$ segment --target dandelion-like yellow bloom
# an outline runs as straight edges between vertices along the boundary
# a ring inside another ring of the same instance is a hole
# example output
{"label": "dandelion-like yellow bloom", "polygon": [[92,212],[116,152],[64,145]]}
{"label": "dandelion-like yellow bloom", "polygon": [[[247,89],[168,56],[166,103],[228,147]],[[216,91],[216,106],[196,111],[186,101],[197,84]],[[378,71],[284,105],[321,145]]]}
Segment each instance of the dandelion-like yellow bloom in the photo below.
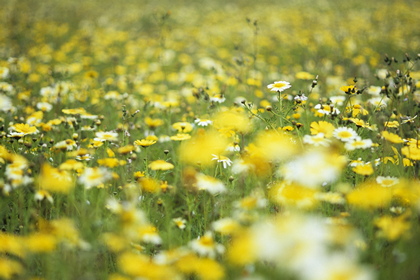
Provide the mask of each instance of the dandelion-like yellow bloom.
{"label": "dandelion-like yellow bloom", "polygon": [[344,86],[340,87],[340,90],[348,94],[352,94],[356,92],[356,87],[353,85],[349,85],[351,86]]}
{"label": "dandelion-like yellow bloom", "polygon": [[156,141],[154,140],[140,139],[142,140],[138,140],[134,141],[134,144],[138,146],[145,147],[143,148],[148,147],[156,143]]}
{"label": "dandelion-like yellow bloom", "polygon": [[149,117],[146,117],[144,120],[146,124],[149,128],[154,129],[157,127],[158,127],[164,124],[164,121],[160,119],[153,119]]}
{"label": "dandelion-like yellow bloom", "polygon": [[193,128],[191,124],[187,122],[177,122],[172,125],[172,127],[178,131],[180,133],[186,133],[191,132]]}
{"label": "dandelion-like yellow bloom", "polygon": [[144,192],[151,193],[157,193],[161,191],[160,183],[156,180],[152,178],[148,177],[143,177],[139,179],[139,181],[141,188]]}
{"label": "dandelion-like yellow bloom", "polygon": [[414,160],[420,160],[420,147],[417,143],[411,142],[410,142],[408,146],[406,146],[401,149],[401,153],[409,159]]}
{"label": "dandelion-like yellow bloom", "polygon": [[18,123],[20,124],[16,124],[12,126],[11,127],[12,131],[13,130],[21,136],[32,134],[34,134],[38,132],[37,128],[33,126],[28,125],[30,124]]}
{"label": "dandelion-like yellow bloom", "polygon": [[187,140],[191,138],[191,135],[184,133],[178,133],[177,135],[173,136],[170,137],[171,140],[178,141],[182,141]]}
{"label": "dandelion-like yellow bloom", "polygon": [[369,162],[365,163],[362,163],[357,165],[352,169],[356,174],[363,175],[367,176],[373,174],[374,170],[372,164]]}
{"label": "dandelion-like yellow bloom", "polygon": [[151,162],[148,167],[153,170],[169,170],[174,168],[174,165],[170,163],[163,160],[157,160],[152,162]]}

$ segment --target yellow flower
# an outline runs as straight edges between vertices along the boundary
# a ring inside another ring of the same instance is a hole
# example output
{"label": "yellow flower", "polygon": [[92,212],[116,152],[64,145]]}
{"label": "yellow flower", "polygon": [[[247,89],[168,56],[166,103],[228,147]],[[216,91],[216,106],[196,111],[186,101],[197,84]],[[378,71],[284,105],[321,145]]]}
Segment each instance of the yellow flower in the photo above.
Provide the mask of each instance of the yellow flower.
{"label": "yellow flower", "polygon": [[83,169],[84,165],[83,163],[74,159],[70,159],[68,160],[67,160],[61,164],[60,163],[59,169],[62,170],[79,170]]}
{"label": "yellow flower", "polygon": [[179,276],[175,269],[167,265],[161,265],[154,262],[150,260],[150,257],[141,254],[137,254],[132,252],[124,252],[118,256],[117,264],[121,271],[133,278],[146,279],[180,279],[180,274]]}
{"label": "yellow flower", "polygon": [[296,79],[307,80],[311,80],[315,79],[315,76],[307,72],[302,71],[297,73],[296,73],[295,77]]}
{"label": "yellow flower", "polygon": [[418,144],[413,142],[410,142],[408,146],[406,146],[401,149],[401,153],[409,159],[414,160],[420,160],[420,148]]}
{"label": "yellow flower", "polygon": [[146,117],[145,120],[144,120],[147,126],[152,129],[156,129],[155,128],[164,124],[164,121],[160,119],[153,119],[149,117]]}
{"label": "yellow flower", "polygon": [[206,166],[208,166],[214,163],[212,160],[212,154],[220,155],[224,153],[230,142],[226,138],[221,136],[218,132],[211,130],[207,131],[203,130],[199,130],[190,140],[184,141],[181,144],[179,148],[179,154],[180,160],[186,163],[195,165],[200,164]]}
{"label": "yellow flower", "polygon": [[356,91],[356,87],[353,85],[349,86],[344,86],[340,87],[340,90],[345,92],[347,94],[354,94]]}
{"label": "yellow flower", "polygon": [[0,256],[0,276],[1,278],[10,279],[15,279],[15,276],[23,272],[23,267],[18,261],[12,260],[6,257],[2,256]]}
{"label": "yellow flower", "polygon": [[113,168],[121,165],[125,165],[127,162],[124,160],[119,160],[116,158],[105,158],[103,159],[98,159],[97,161],[100,166],[104,166],[106,167]]}
{"label": "yellow flower", "polygon": [[32,233],[32,234],[26,237],[25,240],[25,245],[27,249],[31,252],[38,253],[43,253],[50,252],[55,250],[57,245],[57,241],[56,237],[51,234],[43,233]]}
{"label": "yellow flower", "polygon": [[120,252],[129,247],[129,240],[126,239],[128,238],[112,233],[106,233],[102,234],[102,239],[105,243],[108,248],[113,252]]}
{"label": "yellow flower", "polygon": [[382,208],[387,206],[390,203],[393,196],[393,192],[391,188],[384,187],[380,185],[373,181],[368,181],[359,185],[353,190],[347,194],[347,200],[349,204],[359,208],[368,209]]}
{"label": "yellow flower", "polygon": [[235,109],[230,109],[232,110],[222,111],[218,113],[213,117],[213,121],[214,125],[217,129],[221,129],[225,130],[227,129],[235,131],[237,133],[247,133],[252,131],[252,123],[248,117],[243,111]]}
{"label": "yellow flower", "polygon": [[365,163],[362,163],[355,166],[352,170],[356,173],[360,175],[365,175],[365,176],[373,174],[374,171],[371,163],[369,162]]}
{"label": "yellow flower", "polygon": [[[22,136],[32,134],[34,134],[38,132],[37,128],[33,126],[28,125],[30,124],[18,123],[20,124],[16,124],[10,127],[10,129],[15,131],[16,136]],[[14,136],[13,131],[11,134],[13,138]]]}
{"label": "yellow flower", "polygon": [[404,216],[394,217],[387,215],[382,217],[375,219],[374,224],[381,230],[378,232],[378,236],[383,237],[391,241],[394,241],[398,239],[408,232],[407,231],[411,228],[411,226],[410,222],[406,221],[406,217]]}
{"label": "yellow flower", "polygon": [[191,124],[187,122],[177,122],[172,125],[172,127],[178,131],[180,133],[186,133],[191,132],[193,128]]}
{"label": "yellow flower", "polygon": [[222,265],[221,265],[216,261],[212,259],[208,258],[201,258],[193,254],[187,254],[178,259],[175,264],[176,268],[183,273],[188,275],[193,274],[198,275],[199,279],[206,280],[213,280],[224,279],[225,273]]}
{"label": "yellow flower", "polygon": [[174,165],[170,163],[163,160],[158,160],[151,162],[148,166],[150,169],[155,170],[169,170],[174,168]]}
{"label": "yellow flower", "polygon": [[157,193],[161,191],[160,183],[156,180],[152,178],[148,177],[143,177],[139,179],[139,181],[141,188],[144,192],[151,193]]}
{"label": "yellow flower", "polygon": [[358,127],[368,127],[368,126],[365,122],[364,120],[356,118],[349,118],[348,120],[352,122]]}
{"label": "yellow flower", "polygon": [[263,158],[267,161],[279,161],[284,160],[290,158],[299,152],[299,148],[292,136],[284,132],[270,131],[262,131],[256,138],[254,142],[257,150],[255,151]]}
{"label": "yellow flower", "polygon": [[169,137],[171,138],[169,139],[176,141],[180,141],[187,140],[191,138],[191,135],[183,133],[178,133],[177,135]]}
{"label": "yellow flower", "polygon": [[290,206],[299,208],[303,209],[307,209],[312,208],[316,206],[318,202],[314,195],[318,192],[316,190],[304,187],[294,184],[279,183],[270,189],[269,196],[270,200],[282,206],[290,207]]}
{"label": "yellow flower", "polygon": [[0,232],[0,253],[5,254],[11,254],[23,257],[25,252],[23,238],[17,235],[12,234],[3,232]]}
{"label": "yellow flower", "polygon": [[396,143],[396,144],[400,143],[404,143],[404,141],[399,135],[386,131],[382,131],[381,134],[382,137],[386,140],[392,143]]}
{"label": "yellow flower", "polygon": [[258,249],[256,244],[255,239],[250,230],[245,230],[247,231],[242,231],[235,235],[233,239],[230,243],[230,245],[227,251],[227,257],[230,263],[235,265],[242,266],[253,263],[257,259],[258,255]]}
{"label": "yellow flower", "polygon": [[75,108],[73,109],[62,109],[62,111],[64,114],[77,115],[82,115],[87,113],[85,109],[83,108]]}
{"label": "yellow flower", "polygon": [[72,188],[73,190],[74,184],[74,180],[72,175],[68,171],[55,168],[46,163],[42,166],[40,175],[38,178],[38,184],[39,188],[45,190],[54,192],[65,193],[69,193]]}
{"label": "yellow flower", "polygon": [[143,140],[138,140],[134,141],[134,144],[138,146],[145,147],[151,146],[152,145],[156,143],[156,142],[157,141],[153,140],[141,139]]}
{"label": "yellow flower", "polygon": [[134,173],[134,178],[137,179],[138,179],[145,176],[145,173],[142,171],[138,171]]}
{"label": "yellow flower", "polygon": [[127,145],[122,147],[121,147],[117,149],[117,152],[120,154],[127,154],[135,150],[136,148],[132,145]]}
{"label": "yellow flower", "polygon": [[386,127],[395,128],[399,127],[399,122],[397,121],[388,121],[384,123],[385,128]]}

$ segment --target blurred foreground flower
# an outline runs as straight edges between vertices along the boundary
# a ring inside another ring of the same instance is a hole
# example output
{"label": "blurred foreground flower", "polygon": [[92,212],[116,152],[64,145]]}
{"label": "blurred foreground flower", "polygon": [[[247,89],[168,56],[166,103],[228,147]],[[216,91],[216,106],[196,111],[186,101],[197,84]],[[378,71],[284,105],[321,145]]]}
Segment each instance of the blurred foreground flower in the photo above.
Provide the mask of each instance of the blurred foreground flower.
{"label": "blurred foreground flower", "polygon": [[207,131],[203,130],[199,130],[196,135],[192,136],[192,138],[186,141],[181,142],[179,149],[179,154],[180,160],[184,162],[189,164],[196,165],[208,166],[213,163],[212,158],[212,154],[220,155],[224,153],[229,143],[228,140],[216,131],[212,130]]}
{"label": "blurred foreground flower", "polygon": [[41,167],[41,173],[37,180],[39,188],[43,190],[54,192],[65,193],[69,193],[74,186],[74,181],[73,177],[70,172],[66,170],[62,170],[53,167],[46,163]]}
{"label": "blurred foreground flower", "polygon": [[97,187],[101,185],[107,181],[112,178],[112,173],[105,168],[103,167],[93,167],[91,168],[86,168],[79,178],[79,183],[86,187],[85,188],[89,189],[93,187]]}
{"label": "blurred foreground flower", "polygon": [[279,170],[279,174],[283,177],[285,181],[298,183],[302,186],[315,189],[320,188],[322,184],[331,183],[338,179],[346,163],[346,159],[344,156],[324,150],[309,150],[299,157],[283,165]]}

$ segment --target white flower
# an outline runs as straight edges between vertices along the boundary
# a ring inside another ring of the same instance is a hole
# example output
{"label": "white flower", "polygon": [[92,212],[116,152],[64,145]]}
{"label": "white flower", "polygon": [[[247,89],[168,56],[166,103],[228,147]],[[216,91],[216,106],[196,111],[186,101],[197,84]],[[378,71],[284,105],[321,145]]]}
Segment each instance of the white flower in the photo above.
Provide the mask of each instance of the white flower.
{"label": "white flower", "polygon": [[196,181],[197,179],[196,185],[199,190],[203,190],[207,191],[212,194],[216,194],[221,193],[226,191],[226,188],[224,184],[219,180],[213,177],[199,173],[197,174],[196,175]]}
{"label": "white flower", "polygon": [[336,106],[341,106],[343,105],[346,98],[346,96],[342,95],[344,96],[333,96],[329,97],[330,102]]}
{"label": "white flower", "polygon": [[336,115],[340,114],[340,110],[334,107],[335,106],[328,105],[318,104],[316,105],[315,105],[314,109],[316,109],[318,113],[325,115],[331,115],[329,114]]}
{"label": "white flower", "polygon": [[96,138],[94,138],[95,141],[99,141],[103,142],[108,141],[117,141],[118,139],[118,133],[109,131],[110,132],[96,132],[95,134]]}
{"label": "white flower", "polygon": [[381,91],[381,87],[379,86],[370,86],[369,88],[368,86],[367,93],[372,95],[379,96]]}
{"label": "white flower", "polygon": [[379,109],[380,108],[385,108],[387,106],[387,102],[391,99],[385,98],[387,97],[383,97],[377,96],[379,97],[374,97],[367,100],[367,103],[373,106],[374,106]]}
{"label": "white flower", "polygon": [[177,218],[172,219],[172,220],[179,229],[185,229],[186,227],[186,220],[182,218],[179,217]]}
{"label": "white flower", "polygon": [[232,152],[238,152],[240,151],[240,147],[238,143],[236,142],[229,144],[227,148],[226,149],[227,151]]}
{"label": "white flower", "polygon": [[217,160],[217,162],[221,162],[223,164],[223,168],[227,168],[227,166],[231,166],[232,162],[230,159],[224,156],[218,156],[214,154],[211,155],[213,156],[212,160]]}
{"label": "white flower", "polygon": [[372,147],[373,143],[371,139],[361,139],[360,137],[356,137],[356,138],[350,141],[346,142],[345,147],[346,150],[351,151],[357,149],[364,149]]}
{"label": "white flower", "polygon": [[213,237],[213,233],[209,231],[207,232],[206,232],[204,236],[198,237],[197,239],[190,242],[189,245],[193,251],[195,251],[198,255],[202,256],[206,256],[210,258],[215,258],[217,253],[222,254],[225,250],[224,246],[216,242]]}
{"label": "white flower", "polygon": [[36,106],[39,110],[46,112],[49,112],[52,108],[53,107],[50,103],[44,102],[38,102]]}
{"label": "white flower", "polygon": [[307,100],[309,98],[307,97],[303,94],[300,95],[298,95],[294,97],[294,100],[298,102],[302,102]]}
{"label": "white flower", "polygon": [[345,163],[345,158],[339,155],[328,153],[324,151],[319,151],[315,150],[313,151],[309,151],[294,160],[287,163],[282,166],[279,171],[280,175],[284,178],[286,182],[294,182],[308,188],[319,188],[325,182],[329,183],[335,181],[340,175]]}
{"label": "white flower", "polygon": [[327,147],[330,145],[331,141],[330,139],[326,138],[325,137],[324,133],[319,133],[316,135],[305,135],[303,138],[303,142],[306,144],[310,144],[316,146],[322,146]]}
{"label": "white flower", "polygon": [[11,84],[4,82],[0,82],[0,91],[7,92],[9,93],[13,91],[14,88],[13,87]]}
{"label": "white flower", "polygon": [[217,103],[221,103],[225,102],[226,98],[221,94],[216,94],[210,97],[210,101]]}
{"label": "white flower", "polygon": [[13,108],[12,101],[10,98],[2,94],[0,94],[0,111],[6,112],[12,109]]}
{"label": "white flower", "polygon": [[79,182],[87,188],[85,189],[90,189],[90,188],[98,186],[102,184],[108,180],[112,178],[112,173],[105,168],[101,167],[94,167],[92,168],[86,168],[82,174],[79,178]]}
{"label": "white flower", "polygon": [[357,132],[354,129],[346,127],[338,127],[340,128],[336,128],[333,132],[333,136],[338,139],[344,142],[348,142],[353,140],[357,138],[358,136]]}
{"label": "white flower", "polygon": [[0,67],[0,77],[1,79],[5,79],[9,77],[9,69],[6,67]]}
{"label": "white flower", "polygon": [[270,84],[266,87],[272,91],[279,92],[281,92],[291,87],[291,84],[289,82],[283,81],[276,81],[272,84]]}
{"label": "white flower", "polygon": [[378,176],[376,179],[376,182],[382,186],[385,187],[390,187],[399,183],[399,178],[395,177],[387,176],[386,177],[382,176]]}
{"label": "white flower", "polygon": [[200,126],[204,127],[212,124],[213,122],[211,120],[205,119],[201,119],[197,118],[194,122],[199,126]]}

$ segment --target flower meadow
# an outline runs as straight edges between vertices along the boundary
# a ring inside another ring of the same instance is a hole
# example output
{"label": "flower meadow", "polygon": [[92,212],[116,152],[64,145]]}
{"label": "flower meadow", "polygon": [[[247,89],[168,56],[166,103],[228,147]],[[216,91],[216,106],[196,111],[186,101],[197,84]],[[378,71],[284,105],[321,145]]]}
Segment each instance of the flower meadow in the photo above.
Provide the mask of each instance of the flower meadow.
{"label": "flower meadow", "polygon": [[12,0],[2,2],[0,26],[0,279],[107,279],[111,280],[146,279],[278,279],[327,280],[420,279],[420,188],[419,173],[420,55],[419,6],[413,1],[288,1],[128,1]]}

